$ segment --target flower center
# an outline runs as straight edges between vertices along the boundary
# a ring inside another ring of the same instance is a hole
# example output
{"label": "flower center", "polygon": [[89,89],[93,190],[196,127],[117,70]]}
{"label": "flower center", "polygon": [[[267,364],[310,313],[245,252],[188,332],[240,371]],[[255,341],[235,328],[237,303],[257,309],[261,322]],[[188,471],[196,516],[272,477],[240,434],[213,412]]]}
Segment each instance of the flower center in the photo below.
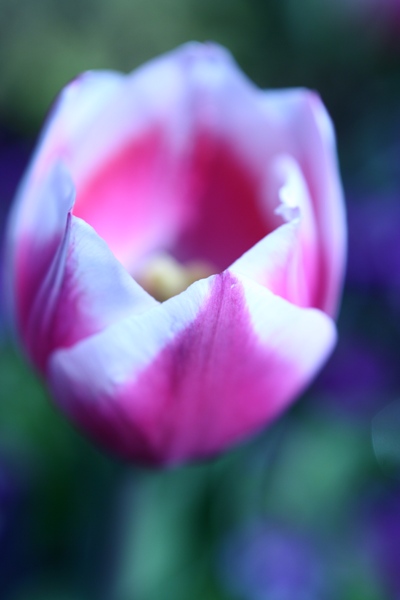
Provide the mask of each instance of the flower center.
{"label": "flower center", "polygon": [[168,253],[163,253],[150,257],[135,276],[136,281],[149,293],[157,300],[162,302],[180,293],[197,280],[208,277],[219,271],[216,267],[205,261],[196,260],[183,264],[179,262]]}

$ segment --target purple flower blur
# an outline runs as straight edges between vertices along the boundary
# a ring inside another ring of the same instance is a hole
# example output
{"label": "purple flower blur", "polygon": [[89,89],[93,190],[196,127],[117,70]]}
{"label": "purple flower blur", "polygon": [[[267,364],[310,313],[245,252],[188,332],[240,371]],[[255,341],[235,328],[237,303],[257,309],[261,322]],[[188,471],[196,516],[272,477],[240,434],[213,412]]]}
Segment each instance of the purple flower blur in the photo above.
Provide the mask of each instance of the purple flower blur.
{"label": "purple flower blur", "polygon": [[372,562],[377,568],[387,592],[390,598],[400,598],[400,488],[397,486],[396,488],[383,492],[372,501],[366,516],[366,546],[371,557]]}
{"label": "purple flower blur", "polygon": [[348,208],[349,240],[348,275],[348,280],[351,285],[361,287],[370,291],[384,291],[389,295],[395,293],[399,298],[400,290],[400,239],[399,235],[400,213],[400,205],[398,196],[378,194],[374,196],[365,198],[356,202],[350,202]]}
{"label": "purple flower blur", "polygon": [[379,409],[386,404],[396,388],[397,363],[389,352],[375,345],[368,338],[350,334],[342,336],[337,346],[328,365],[316,382],[315,389],[319,405],[321,401],[321,396],[325,398],[328,406],[337,409],[342,413],[354,418],[370,420]]}
{"label": "purple flower blur", "polygon": [[230,535],[222,549],[219,563],[221,579],[228,592],[247,600],[319,600],[326,597],[326,580],[323,563],[319,554],[309,538],[288,528],[265,522],[259,522]]}

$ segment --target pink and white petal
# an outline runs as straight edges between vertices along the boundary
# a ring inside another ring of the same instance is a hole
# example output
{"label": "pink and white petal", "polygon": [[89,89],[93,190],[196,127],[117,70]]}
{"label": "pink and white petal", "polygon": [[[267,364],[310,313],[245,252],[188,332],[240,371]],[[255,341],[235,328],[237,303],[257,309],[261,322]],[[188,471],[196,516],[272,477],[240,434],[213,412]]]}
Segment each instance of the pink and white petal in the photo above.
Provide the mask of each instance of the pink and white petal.
{"label": "pink and white petal", "polygon": [[329,352],[335,340],[335,328],[330,318],[317,310],[296,307],[254,282],[226,272],[194,284],[180,295],[137,317],[120,322],[68,349],[56,351],[49,361],[48,378],[57,403],[79,427],[108,449],[128,459],[140,459],[151,464],[174,464],[190,459],[198,459],[215,454],[257,430],[279,414],[312,377]]}
{"label": "pink and white petal", "polygon": [[317,277],[319,284],[314,305],[334,316],[336,313],[343,280],[346,251],[346,224],[344,199],[339,175],[334,130],[329,116],[319,97],[316,93],[301,89],[265,92],[263,102],[266,116],[274,123],[278,131],[277,137],[284,146],[284,151],[298,163],[308,187],[318,234],[318,245],[315,251],[321,258]]}
{"label": "pink and white petal", "polygon": [[287,223],[279,227],[251,248],[228,269],[240,273],[253,279],[274,293],[299,306],[310,307],[314,305],[318,282],[317,278],[319,265],[316,251],[317,237],[316,227],[307,185],[297,164],[289,155],[277,155],[270,164],[270,176],[268,194],[270,198],[275,198],[278,205],[275,212],[281,215]]}
{"label": "pink and white petal", "polygon": [[[321,170],[314,166],[315,187],[314,196],[320,200],[315,205],[316,217],[318,221],[324,261],[322,272],[328,271],[325,292],[322,296],[325,300],[322,305],[328,314],[336,316],[338,304],[342,290],[347,252],[347,225],[342,186],[338,176],[337,153],[333,125],[325,108],[318,95],[314,94],[309,97],[310,107],[314,117],[319,136],[316,136],[316,145],[315,152],[321,151]],[[303,132],[304,138],[310,142],[310,138]],[[311,155],[308,161],[311,169]]]}
{"label": "pink and white petal", "polygon": [[104,128],[112,130],[113,122],[109,123],[101,122],[103,114],[111,107],[123,91],[126,77],[124,74],[114,71],[97,70],[84,72],[71,81],[61,92],[55,101],[50,111],[41,137],[36,155],[37,159],[36,169],[39,177],[53,159],[61,154],[69,165],[74,166],[74,176],[81,171],[85,171],[90,164],[97,163],[99,150],[105,151],[103,147],[99,145],[99,138],[96,134],[99,124]]}
{"label": "pink and white petal", "polygon": [[303,214],[303,226],[308,227],[308,216],[312,217],[311,229],[315,230],[316,236],[309,240],[308,252],[320,257],[316,277],[319,282],[312,304],[335,315],[342,284],[346,249],[346,229],[343,194],[338,169],[334,131],[330,118],[317,94],[303,89],[296,89],[280,91],[264,91],[257,88],[239,71],[232,59],[217,47],[210,46],[209,55],[215,54],[212,60],[199,59],[194,64],[191,78],[201,106],[196,115],[203,129],[213,132],[214,138],[223,140],[230,148],[234,149],[238,160],[258,184],[260,208],[269,221],[270,231],[282,223],[282,219],[277,216],[271,221],[271,215],[279,205],[277,194],[272,190],[276,185],[276,162],[285,157],[291,160],[301,174],[307,188],[307,200],[302,210],[308,205],[307,215]]}
{"label": "pink and white petal", "polygon": [[159,303],[133,280],[113,255],[107,245],[88,224],[74,216],[69,215],[64,238],[44,279],[31,310],[25,340],[31,356],[38,367],[45,372],[48,357],[55,349],[69,347],[118,321],[123,320],[128,316],[137,315],[157,305]]}
{"label": "pink and white petal", "polygon": [[[78,78],[63,90],[56,101],[41,135],[37,148],[15,198],[10,217],[6,243],[5,276],[6,280],[5,284],[8,312],[15,329],[23,329],[26,324],[27,315],[34,296],[64,234],[68,212],[75,201],[76,189],[67,166],[67,158],[71,155],[72,147],[68,140],[73,139],[77,148],[86,132],[88,122],[95,123],[104,104],[110,102],[123,76],[116,73],[100,73],[93,76],[89,73]],[[10,275],[14,271],[17,275],[16,282],[10,283]]]}
{"label": "pink and white petal", "polygon": [[15,332],[22,335],[26,328],[33,302],[61,242],[65,234],[68,213],[71,209],[75,196],[75,189],[68,173],[61,163],[52,164],[46,177],[39,186],[29,192],[33,201],[28,210],[23,204],[23,198],[26,194],[27,180],[23,182],[10,214],[4,252],[4,279],[5,301],[10,322]]}
{"label": "pink and white petal", "polygon": [[250,279],[277,295],[298,306],[305,307],[310,307],[310,295],[301,259],[300,228],[300,218],[297,218],[279,227],[260,241],[233,263],[228,269],[232,274]]}
{"label": "pink and white petal", "polygon": [[75,173],[70,167],[75,160],[82,161],[85,155],[81,149],[83,144],[87,139],[89,129],[94,133],[91,139],[91,151],[87,157],[92,160],[96,153],[96,136],[95,131],[96,123],[101,116],[105,106],[113,103],[116,93],[121,89],[124,78],[122,74],[110,71],[93,72],[83,73],[66,86],[56,99],[50,111],[28,170],[18,194],[16,203],[20,205],[20,218],[24,218],[34,212],[37,201],[37,192],[42,186],[54,164],[60,162],[65,165],[75,181]]}
{"label": "pink and white petal", "polygon": [[[239,98],[230,98],[234,107],[232,116],[236,116],[238,108],[244,117],[246,111],[240,108],[242,103],[254,102],[256,88],[239,69],[229,52],[217,44],[190,42],[145,64],[128,75],[114,73],[90,72],[82,74],[72,85],[87,84],[87,91],[91,92],[92,82],[99,78],[111,77],[117,81],[113,94],[108,94],[99,111],[85,122],[81,121],[75,129],[79,135],[76,139],[65,136],[71,147],[72,173],[77,180],[90,179],[99,166],[128,146],[132,140],[139,140],[154,131],[161,130],[165,147],[177,159],[181,160],[191,141],[194,130],[199,126],[210,124],[218,136],[218,121],[227,107],[226,96],[221,96],[220,89],[226,94],[232,91],[240,94]],[[69,107],[69,119],[73,118],[73,110]],[[68,120],[68,130],[72,126]]]}

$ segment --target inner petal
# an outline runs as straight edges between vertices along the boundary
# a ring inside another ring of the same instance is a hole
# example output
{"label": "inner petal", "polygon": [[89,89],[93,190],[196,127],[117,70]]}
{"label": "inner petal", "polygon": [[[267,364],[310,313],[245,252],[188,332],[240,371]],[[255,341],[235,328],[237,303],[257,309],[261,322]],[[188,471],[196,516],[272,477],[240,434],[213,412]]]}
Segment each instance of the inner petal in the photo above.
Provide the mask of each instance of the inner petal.
{"label": "inner petal", "polygon": [[[176,263],[172,269],[164,264],[167,278],[177,272],[176,265],[180,264],[185,273],[184,280],[191,283],[194,273],[207,274],[224,270],[256,243],[282,223],[282,217],[274,212],[270,199],[266,198],[266,171],[261,173],[249,167],[240,155],[240,148],[205,128],[191,137],[182,147],[170,141],[160,126],[133,140],[105,164],[99,167],[89,181],[80,183],[73,213],[89,222],[108,244],[115,255],[135,278],[144,282],[146,266],[153,265],[160,255],[167,255]],[[203,269],[193,268],[193,264],[203,264]]]}
{"label": "inner petal", "polygon": [[267,210],[265,205],[270,203],[265,196],[267,171],[260,173],[252,172],[239,155],[239,150],[227,141],[204,132],[196,141],[191,162],[192,176],[192,185],[190,191],[192,196],[193,208],[192,217],[180,231],[170,251],[179,260],[183,262],[195,259],[200,259],[213,264],[221,271],[225,269],[251,247],[282,223],[282,218],[271,210]]}
{"label": "inner petal", "polygon": [[173,151],[168,146],[161,128],[155,127],[139,138],[134,138],[104,164],[99,165],[93,175],[86,181],[78,182],[76,202],[73,211],[75,215],[88,222],[107,243],[120,262],[131,272],[142,258],[156,249],[166,247],[173,242],[179,222],[185,219],[187,210],[182,201],[182,184],[178,177],[177,161]]}

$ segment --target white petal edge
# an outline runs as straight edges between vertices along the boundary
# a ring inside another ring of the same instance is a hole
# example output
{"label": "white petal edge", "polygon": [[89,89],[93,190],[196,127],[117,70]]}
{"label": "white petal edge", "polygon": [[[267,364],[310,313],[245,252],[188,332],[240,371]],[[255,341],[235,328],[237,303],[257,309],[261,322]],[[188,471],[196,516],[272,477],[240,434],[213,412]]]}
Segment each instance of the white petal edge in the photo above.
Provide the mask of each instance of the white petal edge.
{"label": "white petal edge", "polygon": [[344,196],[340,178],[334,129],[331,119],[317,93],[301,88],[265,92],[261,98],[261,104],[266,117],[277,129],[277,135],[285,148],[285,152],[292,156],[299,164],[308,186],[317,228],[319,249],[322,259],[322,276],[326,278],[325,291],[320,307],[330,315],[335,317],[338,307],[338,301],[342,290],[347,248],[347,231]]}
{"label": "white petal edge", "polygon": [[26,178],[22,183],[21,188],[13,205],[9,215],[5,241],[4,260],[4,287],[5,305],[11,330],[15,336],[17,328],[16,299],[16,281],[22,274],[18,271],[24,267],[20,264],[19,255],[22,244],[29,240],[29,254],[28,259],[35,261],[32,266],[36,268],[43,263],[43,268],[50,267],[52,257],[46,256],[46,250],[49,244],[61,242],[65,232],[68,212],[72,209],[75,198],[75,188],[68,172],[62,163],[57,162],[52,164],[45,178],[33,189],[28,192],[32,202],[30,206],[23,206],[21,200],[24,195],[27,184]]}

